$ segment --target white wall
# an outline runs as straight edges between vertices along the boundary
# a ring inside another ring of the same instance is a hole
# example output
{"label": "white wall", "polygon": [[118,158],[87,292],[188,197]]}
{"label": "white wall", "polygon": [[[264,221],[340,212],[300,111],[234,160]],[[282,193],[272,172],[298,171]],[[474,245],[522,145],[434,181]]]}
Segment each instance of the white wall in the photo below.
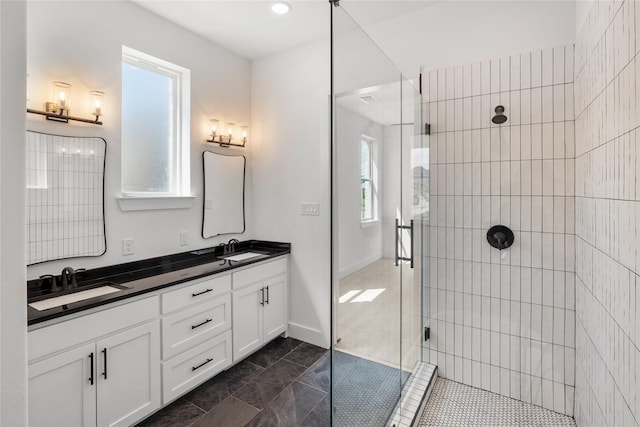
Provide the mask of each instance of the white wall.
{"label": "white wall", "polygon": [[[382,151],[384,146],[382,127],[378,124],[366,118],[338,105],[336,118],[337,184],[336,188],[338,213],[338,223],[333,226],[338,226],[338,268],[339,276],[343,277],[379,259],[382,255],[381,217],[385,198],[385,188],[382,184],[384,179],[384,168]],[[360,193],[360,161],[361,135],[369,136],[375,140],[373,144],[374,174],[377,178],[377,208],[378,221],[361,228]]]}
{"label": "white wall", "polygon": [[[386,21],[363,26],[371,37],[393,61],[403,74],[411,78],[417,76],[422,67],[427,70],[532,50],[573,43],[575,36],[575,2],[560,0],[556,1],[444,1],[411,13]],[[346,2],[340,4],[357,20],[359,8],[366,8],[366,2]]]}
{"label": "white wall", "polygon": [[[329,41],[322,41],[254,61],[252,65],[252,123],[255,148],[253,152],[253,192],[254,208],[251,213],[254,233],[262,238],[292,242],[290,270],[290,294],[289,331],[292,336],[328,348],[330,337],[330,223],[329,132],[330,90]],[[319,202],[320,216],[300,216],[301,202]],[[320,15],[318,19],[329,19]]]}
{"label": "white wall", "polygon": [[640,426],[640,1],[592,2],[576,43],[576,349],[576,420],[579,426]]}
{"label": "white wall", "polygon": [[[535,51],[432,71],[423,75],[431,122],[430,182],[429,279],[424,290],[429,304],[427,309],[431,338],[425,345],[425,356],[436,365],[440,376],[573,416],[575,341],[574,132],[573,85],[573,45]],[[499,224],[511,227],[516,240],[504,259],[486,240],[487,229]],[[491,122],[496,105],[503,105],[508,121],[500,126]]]}
{"label": "white wall", "polygon": [[[94,1],[90,2],[27,2],[27,71],[30,75],[30,108],[41,109],[51,91],[50,86],[53,79],[72,83],[72,115],[88,116],[89,106],[88,90],[105,90],[104,126],[47,122],[42,116],[28,115],[26,128],[55,134],[103,137],[107,142],[105,193],[105,206],[107,253],[100,257],[54,261],[28,267],[28,277],[32,278],[47,273],[57,274],[65,266],[92,268],[211,246],[234,237],[244,240],[254,236],[250,220],[245,234],[237,236],[230,235],[205,240],[201,236],[203,183],[202,176],[202,151],[207,150],[226,152],[233,151],[250,156],[252,142],[244,149],[220,149],[204,142],[208,135],[209,119],[215,117],[223,122],[250,123],[250,62],[148,12],[129,2]],[[190,69],[191,75],[191,188],[196,197],[190,209],[122,212],[115,197],[120,193],[120,127],[121,49],[122,44]],[[121,242],[123,238],[134,238],[135,255],[122,257]],[[252,166],[249,159],[247,170],[247,212],[252,211],[250,181]],[[191,245],[179,246],[179,232],[188,230]]]}
{"label": "white wall", "polygon": [[0,2],[0,105],[0,329],[0,426],[27,426],[26,317],[26,290],[24,285],[26,280],[24,203],[25,125],[24,112],[26,95],[26,58],[25,54],[26,38],[25,26],[26,18],[25,2],[20,1],[10,2]]}

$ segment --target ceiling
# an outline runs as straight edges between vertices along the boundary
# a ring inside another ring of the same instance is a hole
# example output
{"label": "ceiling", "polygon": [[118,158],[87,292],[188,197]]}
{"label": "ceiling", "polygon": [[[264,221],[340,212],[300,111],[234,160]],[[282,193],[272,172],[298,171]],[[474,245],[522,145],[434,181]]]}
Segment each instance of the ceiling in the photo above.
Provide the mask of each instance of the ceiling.
{"label": "ceiling", "polygon": [[[412,123],[414,119],[413,114],[412,102],[417,101],[417,93],[415,93],[416,97],[405,101],[405,108],[402,108],[401,95],[402,87],[400,82],[393,82],[387,84],[361,89],[347,93],[336,94],[336,102],[340,105],[378,124],[385,126],[397,125],[401,123]],[[406,86],[404,96],[409,95]]]}
{"label": "ceiling", "polygon": [[[187,1],[169,0],[131,0],[136,4],[165,19],[189,30],[232,52],[249,59],[257,59],[314,41],[328,36],[330,25],[329,20],[330,6],[328,0],[296,0],[288,1],[292,8],[290,13],[282,16],[276,15],[270,11],[272,0],[191,0]],[[400,0],[373,1],[363,0],[343,0],[340,5],[352,15],[360,25],[372,24],[416,11],[437,2],[421,0],[404,1]]]}

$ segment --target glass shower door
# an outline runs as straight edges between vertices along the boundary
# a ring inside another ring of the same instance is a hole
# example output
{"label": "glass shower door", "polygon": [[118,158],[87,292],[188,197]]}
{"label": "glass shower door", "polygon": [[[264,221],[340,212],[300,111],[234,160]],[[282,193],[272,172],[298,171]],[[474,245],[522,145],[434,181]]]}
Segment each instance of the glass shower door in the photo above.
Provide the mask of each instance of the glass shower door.
{"label": "glass shower door", "polygon": [[422,202],[417,195],[415,181],[423,164],[421,151],[419,95],[408,81],[404,80],[394,65],[348,15],[342,7],[332,7],[332,84],[333,88],[332,117],[332,234],[333,316],[332,376],[332,419],[335,426],[386,426],[401,399],[403,385],[420,357],[421,292],[420,220]]}

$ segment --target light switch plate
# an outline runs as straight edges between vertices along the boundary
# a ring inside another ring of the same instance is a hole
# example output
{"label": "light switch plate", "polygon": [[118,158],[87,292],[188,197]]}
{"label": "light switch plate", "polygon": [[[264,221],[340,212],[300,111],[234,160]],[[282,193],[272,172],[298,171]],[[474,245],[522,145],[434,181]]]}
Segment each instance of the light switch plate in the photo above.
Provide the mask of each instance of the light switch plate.
{"label": "light switch plate", "polygon": [[305,202],[301,203],[301,215],[307,215],[318,216],[319,214],[319,203],[317,202]]}

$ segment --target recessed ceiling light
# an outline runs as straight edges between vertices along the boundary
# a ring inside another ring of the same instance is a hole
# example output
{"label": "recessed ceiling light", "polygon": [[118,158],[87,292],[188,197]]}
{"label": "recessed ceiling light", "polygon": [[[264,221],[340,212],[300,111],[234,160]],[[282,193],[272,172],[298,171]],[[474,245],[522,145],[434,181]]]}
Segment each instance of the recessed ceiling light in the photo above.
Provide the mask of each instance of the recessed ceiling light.
{"label": "recessed ceiling light", "polygon": [[271,5],[272,10],[275,14],[282,15],[286,14],[290,11],[291,7],[288,3],[284,2],[276,2]]}

